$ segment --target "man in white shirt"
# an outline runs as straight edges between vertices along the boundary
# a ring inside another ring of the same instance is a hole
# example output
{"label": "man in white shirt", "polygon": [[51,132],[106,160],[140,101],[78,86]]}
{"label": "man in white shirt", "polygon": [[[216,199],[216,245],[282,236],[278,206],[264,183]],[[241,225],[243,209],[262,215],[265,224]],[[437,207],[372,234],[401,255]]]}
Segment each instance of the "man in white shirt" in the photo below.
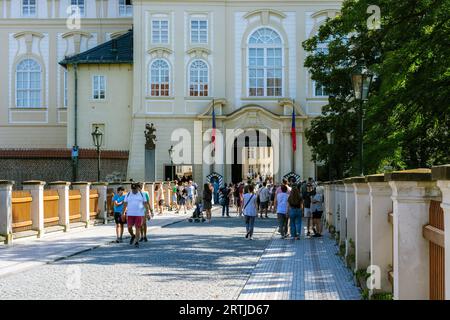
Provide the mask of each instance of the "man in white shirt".
{"label": "man in white shirt", "polygon": [[[127,214],[127,220],[128,230],[131,236],[130,244],[134,243],[136,248],[140,247],[139,246],[139,242],[141,230],[145,217],[145,215],[150,216],[150,210],[148,202],[144,194],[139,191],[139,187],[135,182],[131,186],[131,191],[126,196],[124,200],[124,205],[122,214],[126,212]],[[133,225],[135,228],[135,235],[133,232]]]}
{"label": "man in white shirt", "polygon": [[259,190],[260,212],[261,218],[263,218],[263,212],[265,212],[265,217],[268,218],[268,208],[270,197],[270,193],[268,188],[267,187],[267,182],[263,182],[263,187]]}

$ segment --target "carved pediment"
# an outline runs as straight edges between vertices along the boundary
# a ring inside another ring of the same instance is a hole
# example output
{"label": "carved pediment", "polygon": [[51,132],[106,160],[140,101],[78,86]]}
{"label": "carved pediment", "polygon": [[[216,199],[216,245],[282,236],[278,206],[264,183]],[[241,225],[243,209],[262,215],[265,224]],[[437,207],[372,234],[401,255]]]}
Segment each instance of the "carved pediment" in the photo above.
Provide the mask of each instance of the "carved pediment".
{"label": "carved pediment", "polygon": [[282,19],[286,18],[286,15],[282,12],[277,10],[271,9],[257,9],[259,10],[255,10],[248,13],[244,16],[245,19],[249,19],[255,16],[259,16],[260,20],[263,25],[268,25],[270,16],[274,16],[280,19]]}
{"label": "carved pediment", "polygon": [[292,109],[294,106],[295,110],[295,114],[298,116],[302,116],[305,117],[307,116],[302,107],[296,102],[294,103],[292,99],[287,98],[283,98],[278,101],[278,104],[279,106],[284,108],[284,115],[288,115],[292,114]]}
{"label": "carved pediment", "polygon": [[191,58],[207,58],[211,53],[211,51],[209,49],[200,47],[196,47],[188,50],[187,53]]}
{"label": "carved pediment", "polygon": [[152,58],[167,58],[174,52],[170,49],[165,47],[155,47],[150,49],[146,52],[152,56]]}

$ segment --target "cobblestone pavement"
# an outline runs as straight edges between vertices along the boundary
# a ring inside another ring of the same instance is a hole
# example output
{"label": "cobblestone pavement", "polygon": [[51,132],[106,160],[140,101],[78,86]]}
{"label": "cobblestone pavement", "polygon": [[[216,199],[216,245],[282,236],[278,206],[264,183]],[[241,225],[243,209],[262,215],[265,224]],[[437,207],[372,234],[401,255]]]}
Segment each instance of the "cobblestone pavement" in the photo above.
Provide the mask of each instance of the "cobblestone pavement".
{"label": "cobblestone pavement", "polygon": [[166,227],[153,230],[148,243],[143,243],[138,250],[127,243],[104,245],[92,250],[49,264],[43,265],[17,273],[0,277],[0,299],[236,299],[272,237],[276,222],[275,218],[257,220],[254,241],[246,240],[243,219],[238,217],[224,218],[215,216],[211,224],[206,223],[191,223],[184,221]]}
{"label": "cobblestone pavement", "polygon": [[282,240],[276,235],[265,251],[238,299],[247,300],[262,300],[266,299],[289,300],[350,300],[361,299],[360,290],[354,285],[351,272],[344,265],[337,253],[339,249],[328,233],[320,238],[302,239],[298,241],[292,240]]}
{"label": "cobblestone pavement", "polygon": [[[360,293],[351,280],[351,275],[336,254],[337,248],[329,237],[305,239],[299,241],[281,240],[275,232],[276,220],[273,214],[271,219],[257,219],[254,240],[245,240],[244,220],[233,213],[233,218],[223,218],[215,214],[212,223],[190,223],[185,220],[162,228],[152,228],[149,241],[137,249],[127,243],[118,244],[104,243],[93,250],[86,251],[68,258],[51,263],[38,265],[30,269],[17,271],[13,274],[0,275],[0,299],[216,299],[360,299]],[[6,251],[0,250],[0,256]],[[88,236],[88,243],[93,240]]]}

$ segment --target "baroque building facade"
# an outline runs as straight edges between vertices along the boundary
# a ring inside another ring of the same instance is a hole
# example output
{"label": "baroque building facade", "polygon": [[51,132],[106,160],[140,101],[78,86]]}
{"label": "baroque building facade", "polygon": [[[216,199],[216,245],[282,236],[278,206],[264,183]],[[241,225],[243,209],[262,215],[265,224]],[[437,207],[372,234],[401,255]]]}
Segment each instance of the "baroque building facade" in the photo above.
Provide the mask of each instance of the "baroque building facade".
{"label": "baroque building facade", "polygon": [[[216,146],[215,164],[205,164],[205,153],[211,141],[212,114],[214,109],[217,130],[226,135],[227,130],[243,130],[235,135],[246,136],[256,129],[258,136],[268,136],[272,166],[263,161],[265,173],[275,176],[278,181],[287,173],[294,172],[302,177],[315,176],[315,167],[304,134],[312,118],[318,116],[327,99],[325,90],[311,81],[308,70],[302,65],[306,55],[300,43],[315,34],[325,19],[336,17],[342,1],[285,0],[281,1],[251,0],[169,1],[135,0],[131,3],[119,0],[80,1],[84,4],[80,30],[66,30],[66,9],[70,1],[36,0],[36,17],[21,17],[24,1],[0,0],[0,33],[0,54],[9,65],[3,64],[0,79],[2,89],[9,88],[0,98],[0,148],[71,148],[76,145],[83,149],[93,149],[90,135],[93,127],[99,126],[105,135],[103,148],[110,151],[119,150],[128,152],[127,178],[145,180],[145,130],[146,123],[154,123],[157,135],[155,169],[158,181],[167,178],[167,167],[172,163],[168,151],[173,144],[184,165],[190,165],[195,179],[200,182],[213,172],[231,182],[249,170],[249,163],[239,166],[234,155],[249,153],[251,148],[260,147],[247,139],[241,146],[235,136]],[[292,153],[291,130],[293,108],[296,119],[296,152]],[[39,94],[34,91],[35,81],[28,81],[25,91],[17,79],[39,79]],[[190,145],[190,155],[180,153],[179,145]],[[132,52],[125,45],[131,38]],[[104,58],[112,54],[116,59]]]}

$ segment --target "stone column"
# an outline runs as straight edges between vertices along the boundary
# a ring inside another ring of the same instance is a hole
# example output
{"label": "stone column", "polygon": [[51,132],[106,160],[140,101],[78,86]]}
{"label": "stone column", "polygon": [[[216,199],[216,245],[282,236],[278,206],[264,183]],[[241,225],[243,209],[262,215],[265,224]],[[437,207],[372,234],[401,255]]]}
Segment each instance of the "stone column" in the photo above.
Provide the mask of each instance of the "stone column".
{"label": "stone column", "polygon": [[155,189],[155,185],[152,181],[151,183],[146,183],[146,187],[149,194],[149,199],[150,203],[149,204],[152,212],[154,212],[154,203],[155,195],[154,191]]}
{"label": "stone column", "polygon": [[346,230],[347,235],[346,238],[346,249],[345,256],[348,263],[349,256],[354,256],[355,254],[354,250],[355,242],[355,199],[354,188],[352,178],[348,178],[344,180],[345,192],[346,221],[347,219]]}
{"label": "stone column", "polygon": [[14,184],[14,181],[0,180],[0,235],[6,238],[5,243],[7,244],[11,244],[13,239],[12,234],[12,188]]}
{"label": "stone column", "polygon": [[362,269],[366,270],[366,269],[370,264],[370,211],[369,188],[365,180],[365,177],[354,177],[352,180],[354,189],[355,201],[355,271]]}
{"label": "stone column", "polygon": [[72,185],[73,189],[80,190],[81,198],[81,221],[85,223],[86,224],[86,228],[89,227],[90,217],[89,213],[90,213],[89,199],[90,193],[90,184],[92,183],[86,182],[76,182],[72,183]]}
{"label": "stone column", "polygon": [[342,184],[342,181],[335,181],[334,184],[334,189],[335,199],[335,203],[334,201],[335,206],[334,213],[335,211],[334,222],[336,232],[340,232],[340,214],[341,210],[340,205],[340,200],[341,194],[339,185]]}
{"label": "stone column", "polygon": [[324,213],[323,213],[325,216],[327,225],[329,225],[329,204],[330,206],[329,197],[329,189],[330,187],[327,181],[322,185],[324,189]]}
{"label": "stone column", "polygon": [[167,208],[171,208],[172,196],[171,198],[172,190],[171,184],[170,182],[166,182],[167,186],[168,186],[166,196],[167,194],[166,199],[166,205],[169,207]]}
{"label": "stone column", "polygon": [[427,169],[411,170],[394,172],[385,174],[385,181],[388,181],[392,189],[393,211],[393,237],[394,241],[393,252],[393,265],[394,281],[393,288],[395,300],[414,299],[429,299],[429,241],[423,237],[423,226],[428,223],[429,217],[429,207],[431,198],[439,196],[440,192],[436,185],[436,182],[431,180],[431,170]]}
{"label": "stone column", "polygon": [[444,166],[438,166],[432,168],[432,179],[437,181],[437,185],[440,189],[442,194],[442,199],[441,206],[444,212],[444,241],[446,250],[445,251],[445,299],[450,301],[450,165],[446,165]]}
{"label": "stone column", "polygon": [[38,231],[38,237],[42,237],[45,231],[44,228],[44,186],[47,182],[35,180],[32,181],[26,181],[22,183],[24,191],[30,191],[32,199],[31,207],[32,229]]}
{"label": "stone column", "polygon": [[393,238],[392,231],[392,227],[388,220],[388,213],[392,211],[391,189],[388,183],[384,181],[384,174],[371,175],[366,177],[370,192],[370,241],[371,265],[379,267],[380,273],[380,288],[375,288],[370,290],[371,294],[379,292],[392,292],[392,285],[389,279],[389,274],[392,263],[392,244]]}
{"label": "stone column", "polygon": [[62,181],[58,181],[56,182],[52,182],[48,184],[51,189],[57,190],[59,198],[58,202],[59,220],[59,225],[62,225],[64,227],[64,231],[68,231],[70,227],[69,208],[69,192],[70,182]]}
{"label": "stone column", "polygon": [[342,244],[346,242],[347,227],[346,224],[346,199],[345,186],[343,182],[343,180],[339,186],[339,191],[340,195],[339,197],[340,215],[339,213],[340,219],[339,217],[340,223],[340,236],[339,243]]}
{"label": "stone column", "polygon": [[103,224],[107,224],[108,220],[107,203],[107,193],[108,183],[104,182],[94,182],[96,183],[92,183],[91,187],[92,189],[96,189],[98,192],[99,197],[98,198],[98,207],[100,210],[100,216],[103,220]]}
{"label": "stone column", "polygon": [[334,182],[330,182],[328,186],[328,192],[329,204],[328,208],[329,224],[333,226],[335,228],[334,220],[335,214],[334,208],[335,198],[335,194],[334,190],[335,186],[333,183]]}

